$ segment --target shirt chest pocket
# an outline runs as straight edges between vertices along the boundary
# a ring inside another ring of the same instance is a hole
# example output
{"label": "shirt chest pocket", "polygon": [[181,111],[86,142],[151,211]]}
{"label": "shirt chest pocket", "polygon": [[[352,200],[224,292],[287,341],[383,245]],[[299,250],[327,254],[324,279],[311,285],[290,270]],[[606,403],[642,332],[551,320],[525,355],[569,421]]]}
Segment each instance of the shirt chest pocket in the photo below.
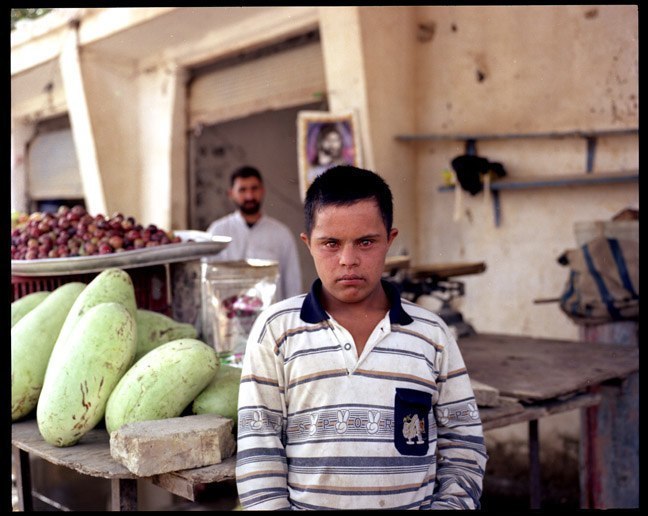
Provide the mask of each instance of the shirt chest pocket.
{"label": "shirt chest pocket", "polygon": [[394,443],[397,450],[403,455],[423,456],[427,454],[429,446],[429,427],[428,416],[431,409],[432,399],[431,393],[414,389],[396,388],[394,407]]}

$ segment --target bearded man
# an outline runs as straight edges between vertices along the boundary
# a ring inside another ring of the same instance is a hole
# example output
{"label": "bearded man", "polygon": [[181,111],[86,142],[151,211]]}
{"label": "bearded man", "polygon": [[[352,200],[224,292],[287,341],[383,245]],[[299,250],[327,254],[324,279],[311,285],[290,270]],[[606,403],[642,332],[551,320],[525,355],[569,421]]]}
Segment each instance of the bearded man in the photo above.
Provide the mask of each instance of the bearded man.
{"label": "bearded man", "polygon": [[301,268],[296,243],[296,238],[285,224],[274,218],[262,213],[262,205],[265,193],[262,176],[256,168],[249,166],[242,166],[231,174],[228,196],[237,209],[233,212],[211,223],[207,229],[208,234],[231,237],[233,241],[215,258],[220,261],[230,261],[253,259],[273,260],[278,262],[280,275],[276,297],[277,301],[303,293]]}

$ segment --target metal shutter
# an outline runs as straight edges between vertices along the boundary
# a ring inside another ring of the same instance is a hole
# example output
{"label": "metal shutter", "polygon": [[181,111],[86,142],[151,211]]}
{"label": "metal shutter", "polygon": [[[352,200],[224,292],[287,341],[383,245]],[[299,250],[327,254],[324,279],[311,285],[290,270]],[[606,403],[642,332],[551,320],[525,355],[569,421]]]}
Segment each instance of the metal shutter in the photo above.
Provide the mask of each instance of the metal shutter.
{"label": "metal shutter", "polygon": [[324,68],[320,42],[318,41],[255,59],[246,61],[218,69],[210,73],[199,75],[191,82],[189,93],[189,103],[190,127],[195,128],[204,125],[210,125],[264,111],[286,108],[318,101],[326,90]]}
{"label": "metal shutter", "polygon": [[64,129],[41,133],[36,137],[29,148],[28,163],[28,187],[29,197],[36,200],[53,199],[83,198],[84,194],[71,129]]}

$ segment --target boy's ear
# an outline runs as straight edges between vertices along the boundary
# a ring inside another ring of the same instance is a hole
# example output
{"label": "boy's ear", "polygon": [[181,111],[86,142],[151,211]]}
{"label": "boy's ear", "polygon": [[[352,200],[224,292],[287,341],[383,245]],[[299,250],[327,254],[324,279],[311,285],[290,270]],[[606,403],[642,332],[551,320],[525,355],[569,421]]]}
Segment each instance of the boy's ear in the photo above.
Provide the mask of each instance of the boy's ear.
{"label": "boy's ear", "polygon": [[310,242],[308,236],[305,232],[301,232],[300,235],[301,240],[302,240],[307,247],[309,250],[310,248]]}

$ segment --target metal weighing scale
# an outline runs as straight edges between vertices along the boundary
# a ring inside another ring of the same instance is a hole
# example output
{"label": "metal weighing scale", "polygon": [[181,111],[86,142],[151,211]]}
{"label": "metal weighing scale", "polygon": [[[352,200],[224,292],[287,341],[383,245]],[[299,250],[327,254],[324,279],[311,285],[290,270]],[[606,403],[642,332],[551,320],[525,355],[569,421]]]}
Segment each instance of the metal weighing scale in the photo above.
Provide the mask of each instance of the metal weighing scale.
{"label": "metal weighing scale", "polygon": [[453,307],[453,300],[464,295],[465,291],[464,283],[453,278],[458,276],[481,273],[486,270],[485,262],[454,263],[432,264],[413,267],[409,267],[409,257],[405,256],[387,257],[385,265],[384,278],[394,284],[399,290],[403,298],[416,302],[421,295],[429,295],[442,301],[442,306],[436,313],[452,328],[456,331],[456,337],[462,337],[475,334],[474,328],[464,320],[462,314]]}

